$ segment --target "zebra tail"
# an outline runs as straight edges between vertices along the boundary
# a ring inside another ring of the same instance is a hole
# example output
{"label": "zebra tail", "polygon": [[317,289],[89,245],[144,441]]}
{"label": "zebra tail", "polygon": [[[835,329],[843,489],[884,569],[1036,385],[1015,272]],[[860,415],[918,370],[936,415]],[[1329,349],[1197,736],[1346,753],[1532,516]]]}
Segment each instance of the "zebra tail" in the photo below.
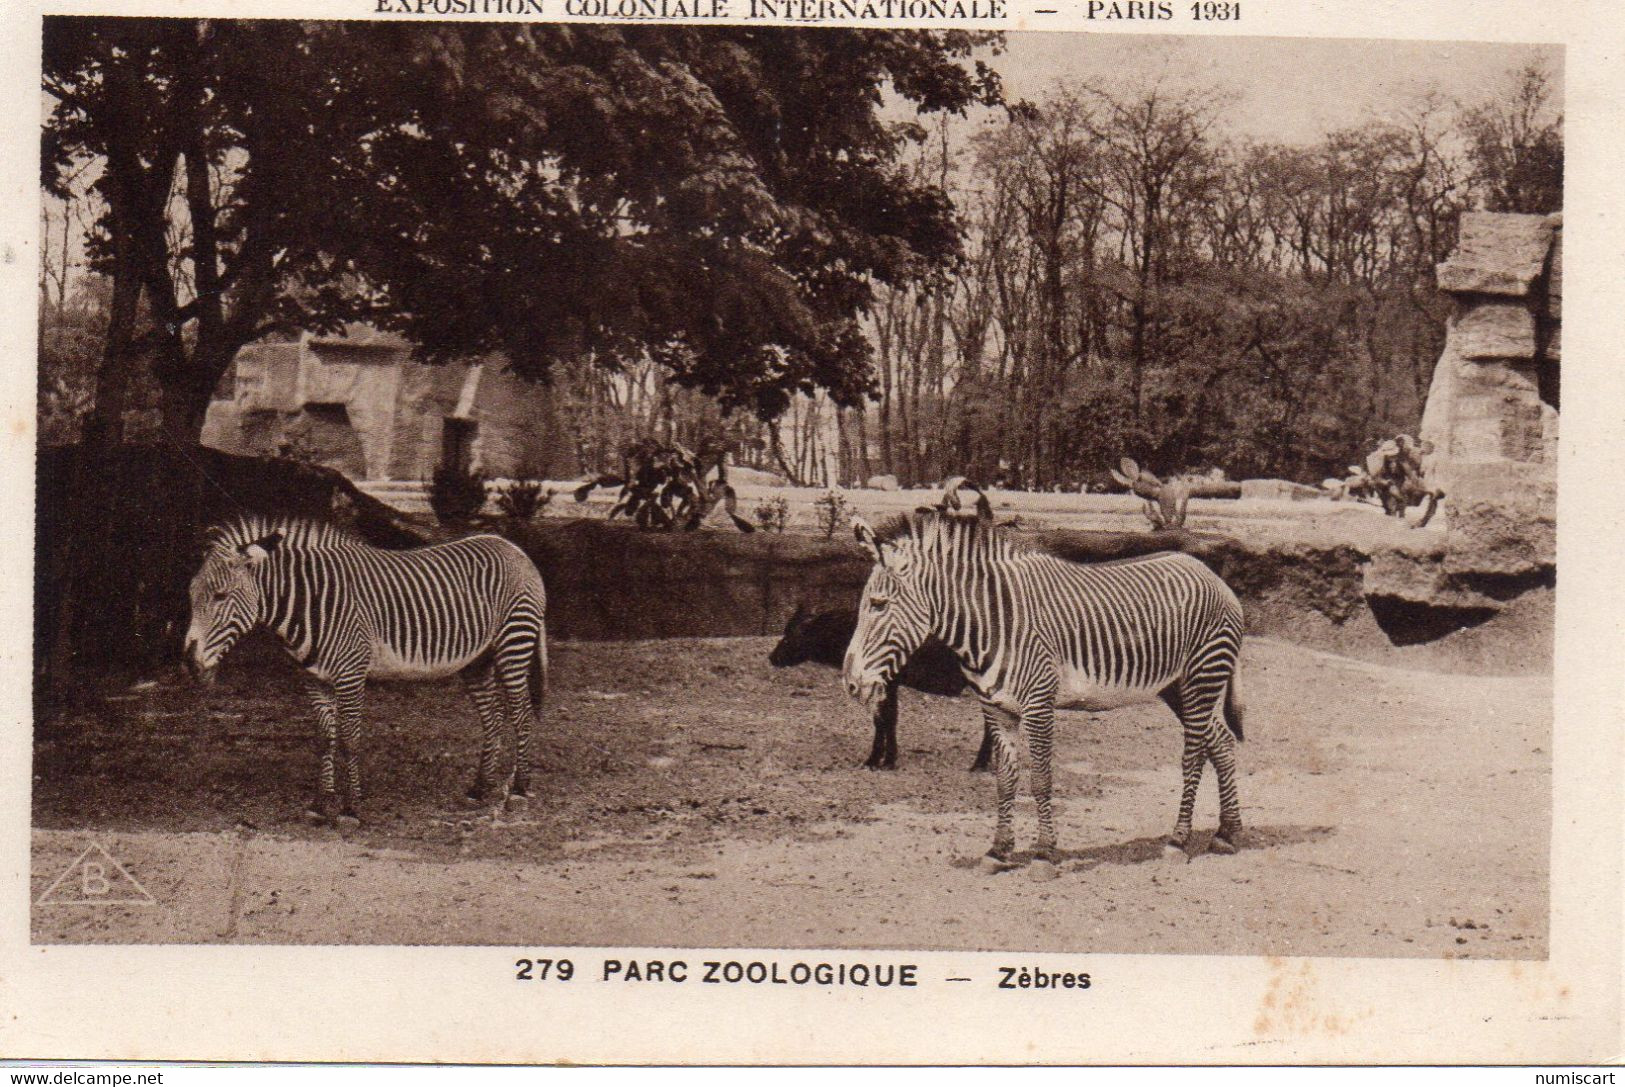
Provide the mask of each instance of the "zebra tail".
{"label": "zebra tail", "polygon": [[532,702],[533,715],[539,723],[541,719],[542,709],[547,687],[549,666],[546,629],[544,624],[539,630],[537,645],[530,664],[529,686]]}
{"label": "zebra tail", "polygon": [[1243,723],[1245,712],[1245,707],[1238,694],[1236,677],[1233,673],[1224,696],[1223,710],[1225,722],[1238,742],[1244,741]]}

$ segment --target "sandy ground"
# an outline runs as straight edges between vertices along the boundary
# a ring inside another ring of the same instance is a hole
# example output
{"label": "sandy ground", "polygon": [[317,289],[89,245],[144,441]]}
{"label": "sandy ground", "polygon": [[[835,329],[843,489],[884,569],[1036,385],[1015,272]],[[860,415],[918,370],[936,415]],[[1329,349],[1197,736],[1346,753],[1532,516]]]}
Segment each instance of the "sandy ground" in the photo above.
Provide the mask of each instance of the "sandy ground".
{"label": "sandy ground", "polygon": [[[1416,671],[1341,658],[1265,639],[1248,642],[1243,661],[1249,740],[1240,749],[1245,837],[1239,855],[1167,859],[1160,846],[1177,806],[1179,726],[1160,704],[1099,714],[1063,713],[1057,749],[1062,879],[1035,884],[1018,871],[987,877],[973,866],[992,838],[992,781],[967,772],[980,722],[972,702],[903,695],[898,772],[863,771],[869,729],[840,692],[833,672],[810,666],[777,672],[765,662],[771,638],[557,645],[535,800],[522,814],[460,809],[453,802],[473,773],[475,718],[457,684],[375,687],[369,704],[367,825],[345,835],[299,821],[316,762],[309,722],[291,666],[251,659],[230,664],[220,685],[206,693],[169,680],[98,703],[38,739],[35,773],[34,894],[38,897],[92,841],[105,847],[153,896],[153,906],[35,905],[31,924],[35,942],[197,942],[753,946],[1517,958],[1544,958],[1547,949],[1551,680]],[[1217,821],[1211,775],[1198,803],[1199,846]],[[1018,809],[1018,835],[1031,843],[1031,802]]]}

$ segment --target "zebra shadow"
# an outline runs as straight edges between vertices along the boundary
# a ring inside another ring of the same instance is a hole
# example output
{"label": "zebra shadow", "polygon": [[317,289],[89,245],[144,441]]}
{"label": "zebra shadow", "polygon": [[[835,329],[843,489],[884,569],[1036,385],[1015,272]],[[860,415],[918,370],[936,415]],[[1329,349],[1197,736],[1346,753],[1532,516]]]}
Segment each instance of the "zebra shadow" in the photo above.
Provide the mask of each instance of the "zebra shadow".
{"label": "zebra shadow", "polygon": [[[1139,837],[1116,843],[1058,850],[1058,862],[1065,869],[1089,869],[1103,865],[1133,865],[1163,860],[1171,855],[1165,848],[1168,837],[1164,835]],[[1299,826],[1266,825],[1247,827],[1242,833],[1239,844],[1241,854],[1322,840],[1336,833],[1334,828],[1326,826]],[[1192,860],[1209,854],[1213,830],[1195,830],[1185,851]],[[959,868],[976,868],[982,859],[978,857],[955,858],[953,865]],[[1011,854],[1011,860],[1018,865],[1025,865],[1034,858],[1031,850],[1024,850]]]}

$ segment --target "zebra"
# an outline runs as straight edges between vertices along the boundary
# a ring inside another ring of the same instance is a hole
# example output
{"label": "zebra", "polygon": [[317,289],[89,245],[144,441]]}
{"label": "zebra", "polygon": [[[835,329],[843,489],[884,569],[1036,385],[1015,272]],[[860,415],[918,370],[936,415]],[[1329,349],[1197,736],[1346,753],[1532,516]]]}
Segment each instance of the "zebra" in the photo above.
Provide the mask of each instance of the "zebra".
{"label": "zebra", "polygon": [[865,588],[859,622],[842,666],[847,693],[869,705],[879,698],[910,653],[931,635],[953,650],[981,699],[985,725],[991,731],[998,804],[994,843],[980,865],[988,873],[1013,868],[1013,810],[1018,777],[1016,727],[1026,730],[1039,828],[1030,874],[1036,879],[1055,878],[1057,854],[1051,802],[1053,721],[1057,706],[1099,710],[1162,698],[1184,725],[1183,784],[1179,813],[1167,849],[1186,851],[1204,761],[1212,761],[1218,780],[1221,817],[1211,850],[1233,854],[1241,828],[1233,743],[1242,738],[1242,709],[1234,680],[1244,621],[1240,604],[1224,581],[1190,554],[1166,552],[1094,564],[1074,563],[996,528],[984,496],[974,516],[957,512],[958,479],[950,481],[943,509],[924,508],[892,518],[877,529],[855,518],[854,533],[876,561]]}
{"label": "zebra", "polygon": [[[205,558],[189,587],[191,615],[184,648],[186,665],[207,685],[224,655],[250,630],[262,626],[273,632],[304,671],[322,742],[317,796],[306,813],[311,822],[359,825],[360,775],[358,751],[363,693],[367,679],[433,680],[459,673],[481,719],[482,743],[477,775],[467,797],[477,803],[490,797],[502,732],[513,728],[514,764],[502,797],[512,808],[522,807],[528,800],[531,732],[539,713],[547,679],[546,598],[542,577],[520,548],[499,537],[483,535],[410,550],[392,551],[375,548],[335,525],[307,519],[248,516],[210,530]],[[345,773],[342,802],[334,779],[340,759]]]}
{"label": "zebra", "polygon": [[[888,683],[873,712],[873,743],[864,767],[873,770],[896,770],[898,752],[897,743],[898,687],[904,686],[930,694],[956,697],[969,687],[956,656],[938,642],[928,640],[910,657],[897,675]],[[778,669],[811,662],[840,669],[859,618],[856,608],[810,612],[800,603],[786,625],[783,636],[770,653],[769,662]],[[991,754],[991,737],[984,733],[982,744],[969,770],[974,773],[988,770]]]}

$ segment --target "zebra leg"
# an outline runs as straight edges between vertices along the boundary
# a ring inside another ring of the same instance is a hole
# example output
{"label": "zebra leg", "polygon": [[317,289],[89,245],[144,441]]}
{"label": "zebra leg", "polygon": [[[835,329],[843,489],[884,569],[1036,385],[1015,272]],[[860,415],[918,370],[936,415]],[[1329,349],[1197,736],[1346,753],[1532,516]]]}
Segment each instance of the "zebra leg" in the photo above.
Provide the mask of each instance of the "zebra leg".
{"label": "zebra leg", "polygon": [[496,678],[493,659],[483,659],[462,670],[461,677],[479,716],[481,729],[481,747],[476,777],[465,796],[471,802],[482,803],[489,798],[496,769],[500,735],[504,728],[504,696]]}
{"label": "zebra leg", "polygon": [[1179,813],[1174,830],[1167,843],[1168,849],[1183,851],[1188,846],[1195,804],[1206,756],[1206,740],[1201,724],[1187,719],[1182,715],[1184,742],[1182,758],[1182,774],[1183,784]]}
{"label": "zebra leg", "polygon": [[990,766],[994,742],[992,730],[984,720],[984,730],[980,746],[969,772],[974,773],[988,772]]}
{"label": "zebra leg", "polygon": [[897,750],[896,732],[898,708],[898,684],[894,681],[887,685],[883,699],[876,709],[873,720],[874,733],[871,751],[864,765],[868,769],[892,770],[896,768]]}
{"label": "zebra leg", "polygon": [[365,679],[365,672],[353,677],[347,677],[334,684],[338,720],[339,748],[345,759],[345,786],[342,805],[335,823],[340,827],[360,825],[359,808],[362,795],[359,754],[362,702]]}
{"label": "zebra leg", "polygon": [[336,794],[335,766],[338,749],[338,718],[332,690],[328,685],[313,678],[307,679],[307,689],[316,713],[320,747],[317,792],[305,811],[307,821],[316,824],[330,823],[337,815],[339,806]]}
{"label": "zebra leg", "polygon": [[997,820],[993,846],[979,864],[985,873],[994,873],[1014,867],[1010,857],[1014,850],[1013,816],[1019,773],[1019,758],[1016,728],[1019,719],[1015,714],[988,703],[983,703],[984,726],[993,737],[993,769],[997,790]]}
{"label": "zebra leg", "polygon": [[1056,878],[1058,855],[1052,803],[1052,766],[1054,705],[1047,702],[1030,708],[1023,715],[1031,765],[1031,780],[1038,822],[1038,831],[1033,860],[1028,873],[1031,878],[1042,881]]}
{"label": "zebra leg", "polygon": [[1235,775],[1234,736],[1224,715],[1222,705],[1233,677],[1227,677],[1217,689],[1199,689],[1183,683],[1178,690],[1164,693],[1164,697],[1180,716],[1184,728],[1185,744],[1183,761],[1184,785],[1179,820],[1170,844],[1183,850],[1188,842],[1195,801],[1204,765],[1212,761],[1218,783],[1220,806],[1220,826],[1210,844],[1210,851],[1229,855],[1236,851],[1236,839],[1242,829]]}
{"label": "zebra leg", "polygon": [[1237,849],[1237,839],[1243,829],[1239,809],[1239,795],[1236,782],[1235,739],[1228,727],[1216,718],[1211,722],[1206,750],[1207,759],[1212,762],[1218,782],[1220,810],[1220,825],[1211,842],[1210,849],[1216,853],[1233,854]]}
{"label": "zebra leg", "polygon": [[[530,662],[536,652],[533,643],[526,645],[523,656],[515,660],[510,657],[498,656],[497,681],[503,695],[507,718],[514,728],[514,771],[507,790],[506,802],[513,809],[523,808],[528,802],[531,761],[530,747],[535,723],[534,704],[531,688]],[[538,675],[535,681],[542,682]]]}

